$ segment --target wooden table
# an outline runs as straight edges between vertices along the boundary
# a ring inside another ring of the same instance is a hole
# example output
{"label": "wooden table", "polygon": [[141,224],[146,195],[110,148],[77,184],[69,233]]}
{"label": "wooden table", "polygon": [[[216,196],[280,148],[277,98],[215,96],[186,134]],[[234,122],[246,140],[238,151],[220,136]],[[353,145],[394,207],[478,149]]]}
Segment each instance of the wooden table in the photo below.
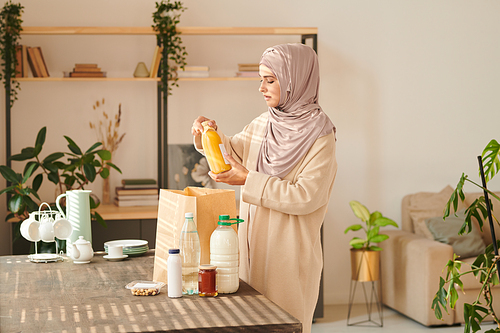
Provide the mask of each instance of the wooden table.
{"label": "wooden table", "polygon": [[166,286],[158,296],[133,296],[129,290],[125,289],[125,285],[134,280],[151,280],[153,272],[154,251],[150,251],[145,255],[116,262],[111,262],[104,259],[102,253],[95,256],[90,264],[75,264],[67,257],[63,262],[51,263],[31,263],[26,256],[0,256],[0,332],[7,332],[159,332],[185,330],[191,331],[228,332],[234,331],[243,332],[302,332],[301,323],[241,280],[238,293],[209,298],[194,296],[186,296],[176,299],[167,298]]}

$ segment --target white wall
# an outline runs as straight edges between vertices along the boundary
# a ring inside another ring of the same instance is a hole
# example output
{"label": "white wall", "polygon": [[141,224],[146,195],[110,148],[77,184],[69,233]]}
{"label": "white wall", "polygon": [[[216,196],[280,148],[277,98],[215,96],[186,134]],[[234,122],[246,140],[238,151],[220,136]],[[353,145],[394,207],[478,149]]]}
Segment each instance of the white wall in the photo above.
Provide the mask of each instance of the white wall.
{"label": "white wall", "polygon": [[[339,169],[325,223],[325,302],[331,304],[347,303],[350,278],[348,244],[351,235],[344,235],[342,230],[356,221],[348,206],[349,200],[356,199],[394,219],[399,220],[401,199],[405,194],[420,191],[438,191],[449,184],[454,186],[463,171],[476,178],[476,157],[491,138],[499,139],[500,105],[500,49],[498,41],[500,3],[496,1],[436,0],[345,0],[331,1],[309,0],[244,1],[224,0],[201,1],[185,0],[187,11],[182,15],[181,26],[311,26],[319,28],[318,48],[322,77],[320,103],[337,127]],[[124,171],[123,177],[156,177],[155,83],[31,83],[25,82],[13,111],[13,153],[33,143],[40,126],[48,126],[47,152],[66,149],[62,135],[68,135],[86,147],[95,141],[94,133],[88,128],[94,101],[104,97],[110,113],[121,103],[124,116],[122,126],[126,137],[114,160]],[[228,134],[236,133],[255,116],[267,110],[254,82],[182,82],[170,100],[169,139],[171,143],[190,143],[189,130],[193,119],[200,114],[215,118]],[[155,37],[26,37],[22,39],[29,45],[42,47],[51,75],[60,76],[76,62],[96,62],[112,76],[130,76],[139,60],[149,65]],[[113,26],[150,26],[155,1],[114,0],[102,1],[25,0],[24,26],[106,25]],[[257,62],[264,48],[278,43],[299,41],[294,37],[184,37],[189,54],[188,62],[192,65],[209,65],[214,75],[230,75],[237,70],[237,63]],[[9,238],[2,222],[2,252]],[[5,138],[3,108],[0,117],[0,135]],[[114,174],[111,182],[116,185],[122,176]],[[5,205],[0,205],[1,221],[5,213]],[[1,153],[0,163],[5,164],[5,155]],[[53,189],[46,189],[48,201]],[[100,183],[93,189],[100,194]]]}

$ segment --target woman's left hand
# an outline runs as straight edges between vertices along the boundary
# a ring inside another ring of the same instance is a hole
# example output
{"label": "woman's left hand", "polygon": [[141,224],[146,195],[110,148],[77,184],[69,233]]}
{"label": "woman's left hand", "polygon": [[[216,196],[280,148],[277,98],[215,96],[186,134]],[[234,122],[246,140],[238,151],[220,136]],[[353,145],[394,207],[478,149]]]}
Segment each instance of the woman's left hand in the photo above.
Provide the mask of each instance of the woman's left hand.
{"label": "woman's left hand", "polygon": [[224,152],[224,157],[231,163],[232,169],[219,174],[215,174],[209,171],[209,176],[217,182],[222,182],[231,185],[244,185],[246,181],[247,176],[249,172],[244,166],[239,163],[231,156]]}

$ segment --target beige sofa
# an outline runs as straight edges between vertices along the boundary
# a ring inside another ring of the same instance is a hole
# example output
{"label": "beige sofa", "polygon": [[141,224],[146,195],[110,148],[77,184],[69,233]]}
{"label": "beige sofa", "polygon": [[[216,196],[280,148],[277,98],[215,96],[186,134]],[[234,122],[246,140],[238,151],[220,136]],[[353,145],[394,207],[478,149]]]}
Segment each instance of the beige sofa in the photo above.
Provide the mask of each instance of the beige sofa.
{"label": "beige sofa", "polygon": [[[381,253],[382,277],[382,300],[385,305],[427,326],[440,325],[450,325],[464,322],[463,315],[463,302],[471,303],[477,298],[481,285],[472,274],[468,274],[461,279],[464,284],[465,295],[459,291],[459,298],[455,310],[448,310],[449,314],[443,311],[443,320],[437,319],[431,307],[432,301],[439,285],[439,277],[444,275],[443,270],[448,261],[453,258],[454,248],[450,245],[434,240],[433,233],[429,234],[430,222],[442,217],[444,208],[453,190],[449,185],[439,193],[421,192],[405,196],[402,201],[402,209],[401,230],[392,230],[383,232],[389,235],[389,239],[378,245],[384,249]],[[477,242],[477,237],[482,238],[485,246],[492,243],[488,221],[485,222],[482,234],[478,228],[475,232],[474,246],[481,243],[481,239]],[[465,205],[458,208],[466,208],[482,193],[468,193],[466,197]],[[500,300],[500,286],[495,286],[493,299]],[[475,260],[476,255],[468,258],[461,258],[463,262],[471,263]],[[500,240],[500,228],[495,225],[496,238]],[[500,204],[494,199],[493,207],[500,211]],[[463,264],[462,271],[468,270],[469,266]],[[465,248],[472,247],[470,243]]]}

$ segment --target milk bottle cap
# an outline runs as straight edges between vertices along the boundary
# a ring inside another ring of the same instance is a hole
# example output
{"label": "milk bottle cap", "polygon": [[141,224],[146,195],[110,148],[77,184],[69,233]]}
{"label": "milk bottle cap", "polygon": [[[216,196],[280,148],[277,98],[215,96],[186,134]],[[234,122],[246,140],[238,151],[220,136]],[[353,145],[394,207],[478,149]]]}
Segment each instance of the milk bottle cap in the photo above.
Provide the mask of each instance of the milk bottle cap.
{"label": "milk bottle cap", "polygon": [[[218,225],[221,225],[230,226],[230,225],[244,222],[244,220],[242,219],[233,218],[231,219],[229,215],[219,215],[219,218]],[[231,221],[237,221],[235,222],[229,222]]]}

